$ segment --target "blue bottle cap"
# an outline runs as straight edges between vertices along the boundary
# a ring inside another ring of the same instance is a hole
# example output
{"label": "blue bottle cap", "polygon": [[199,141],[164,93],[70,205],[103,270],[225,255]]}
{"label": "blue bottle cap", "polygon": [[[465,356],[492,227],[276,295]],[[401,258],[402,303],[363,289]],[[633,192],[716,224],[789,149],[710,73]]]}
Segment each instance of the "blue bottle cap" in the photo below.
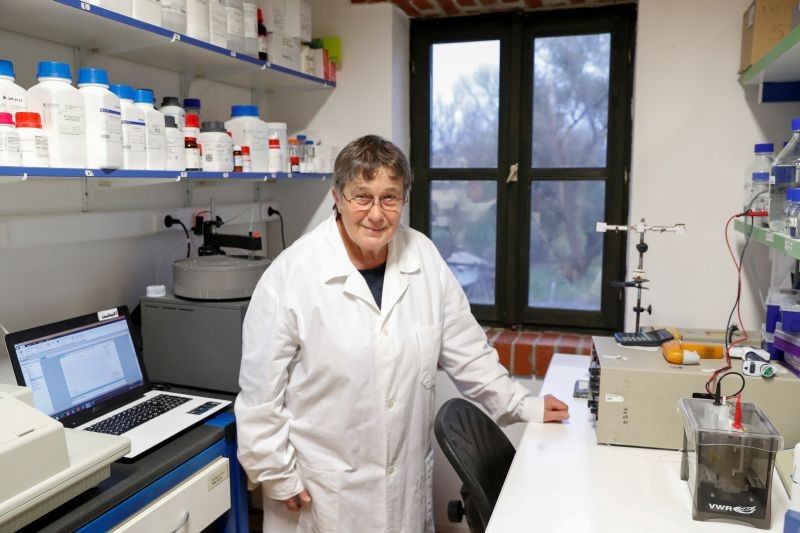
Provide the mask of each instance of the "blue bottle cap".
{"label": "blue bottle cap", "polygon": [[795,202],[800,201],[800,188],[791,188],[786,190],[786,197],[787,201],[791,201]]}
{"label": "blue bottle cap", "polygon": [[37,75],[37,79],[46,78],[60,78],[72,81],[69,64],[61,62],[41,61],[38,64]]}
{"label": "blue bottle cap", "polygon": [[305,144],[305,142],[307,138],[307,136],[302,134],[300,134],[296,136],[297,139],[300,144]]}
{"label": "blue bottle cap", "polygon": [[201,107],[201,99],[187,98],[183,101],[184,105],[184,108],[195,108],[200,109]]}
{"label": "blue bottle cap", "polygon": [[115,94],[121,99],[133,100],[134,96],[134,92],[131,86],[125,85],[116,84],[112,84],[108,87],[110,91]]}
{"label": "blue bottle cap", "polygon": [[77,85],[80,86],[86,84],[95,84],[107,86],[109,85],[107,72],[103,69],[95,68],[81,68],[79,72]]}
{"label": "blue bottle cap", "polygon": [[305,143],[307,145],[313,145],[314,143],[314,141],[309,139],[307,139]]}
{"label": "blue bottle cap", "polygon": [[233,105],[231,108],[231,117],[258,117],[258,107],[253,105]]}
{"label": "blue bottle cap", "polygon": [[793,118],[791,122],[791,128],[793,132],[795,132],[800,131],[800,118]]}
{"label": "blue bottle cap", "polygon": [[9,77],[13,80],[15,80],[15,75],[12,62],[8,60],[0,59],[0,76],[5,77]]}
{"label": "blue bottle cap", "polygon": [[134,103],[145,103],[154,104],[155,100],[154,94],[151,89],[138,89],[134,91]]}
{"label": "blue bottle cap", "polygon": [[755,145],[754,150],[755,153],[771,153],[774,151],[774,147],[772,143],[761,143]]}

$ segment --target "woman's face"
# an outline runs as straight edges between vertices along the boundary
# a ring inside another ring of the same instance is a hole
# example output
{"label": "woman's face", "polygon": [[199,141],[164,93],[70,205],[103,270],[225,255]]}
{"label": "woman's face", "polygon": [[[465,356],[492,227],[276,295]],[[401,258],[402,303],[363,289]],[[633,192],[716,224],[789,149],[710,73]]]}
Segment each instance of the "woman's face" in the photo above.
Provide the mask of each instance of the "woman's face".
{"label": "woman's face", "polygon": [[[365,254],[375,254],[381,252],[394,236],[399,222],[403,200],[403,191],[402,180],[392,180],[385,166],[379,170],[372,181],[365,181],[359,178],[346,184],[341,195],[334,189],[333,194],[341,216],[342,224],[349,239]],[[379,200],[392,199],[397,200],[397,205],[387,208],[373,201]],[[353,199],[361,199],[363,202],[365,197],[373,200],[372,204],[365,209]]]}

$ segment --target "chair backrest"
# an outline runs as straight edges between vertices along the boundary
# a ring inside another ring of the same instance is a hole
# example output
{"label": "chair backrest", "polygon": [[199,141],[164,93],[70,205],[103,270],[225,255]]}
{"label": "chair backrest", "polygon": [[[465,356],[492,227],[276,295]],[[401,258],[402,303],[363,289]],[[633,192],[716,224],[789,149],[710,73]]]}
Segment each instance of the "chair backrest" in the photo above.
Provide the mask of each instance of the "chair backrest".
{"label": "chair backrest", "polygon": [[483,411],[464,399],[457,398],[446,401],[437,414],[434,425],[435,436],[442,450],[463,483],[462,494],[469,525],[472,532],[478,531],[482,532],[486,527],[515,454],[515,449],[503,432]]}

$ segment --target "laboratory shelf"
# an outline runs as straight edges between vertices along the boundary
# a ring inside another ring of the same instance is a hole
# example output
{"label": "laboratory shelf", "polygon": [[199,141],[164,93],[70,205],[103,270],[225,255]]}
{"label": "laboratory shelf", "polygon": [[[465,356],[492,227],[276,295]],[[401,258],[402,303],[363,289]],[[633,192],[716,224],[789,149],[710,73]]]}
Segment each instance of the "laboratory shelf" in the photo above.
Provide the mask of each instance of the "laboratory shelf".
{"label": "laboratory shelf", "polygon": [[734,220],[734,227],[735,230],[746,235],[750,234],[751,238],[772,248],[796,259],[800,259],[800,239],[793,239],[782,233],[778,233],[757,225],[752,226],[749,220]]}
{"label": "laboratory shelf", "polygon": [[[78,0],[2,0],[0,7],[0,28],[81,49],[86,54],[96,53],[183,73],[190,76],[273,92],[331,89],[335,87],[335,83],[299,72],[230,50]],[[51,58],[41,57],[36,60],[47,60]]]}
{"label": "laboratory shelf", "polygon": [[96,179],[111,179],[123,182],[127,180],[135,180],[142,184],[150,184],[174,182],[185,180],[218,180],[233,181],[237,180],[262,181],[282,179],[329,179],[333,175],[329,173],[311,173],[227,172],[181,171],[161,171],[105,169],[47,168],[25,167],[8,167],[0,167],[0,183],[10,183],[24,181],[31,179],[50,179],[54,180],[83,178]]}
{"label": "laboratory shelf", "polygon": [[800,42],[800,25],[789,33],[755,64],[750,67],[739,76],[739,82],[743,85],[753,85],[765,82],[791,82],[800,81]]}

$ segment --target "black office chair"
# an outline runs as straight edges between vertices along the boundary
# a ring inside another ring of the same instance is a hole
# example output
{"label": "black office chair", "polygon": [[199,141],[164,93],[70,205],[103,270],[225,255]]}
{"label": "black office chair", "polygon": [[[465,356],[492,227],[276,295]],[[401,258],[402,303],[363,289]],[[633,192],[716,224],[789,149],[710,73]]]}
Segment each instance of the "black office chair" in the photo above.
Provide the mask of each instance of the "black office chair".
{"label": "black office chair", "polygon": [[434,430],[436,438],[445,455],[462,481],[461,494],[463,502],[456,500],[448,503],[448,517],[451,522],[460,522],[465,514],[471,533],[483,533],[487,526],[496,502],[515,454],[515,448],[496,424],[481,410],[466,400],[456,398],[448,401],[441,407],[435,419]]}

